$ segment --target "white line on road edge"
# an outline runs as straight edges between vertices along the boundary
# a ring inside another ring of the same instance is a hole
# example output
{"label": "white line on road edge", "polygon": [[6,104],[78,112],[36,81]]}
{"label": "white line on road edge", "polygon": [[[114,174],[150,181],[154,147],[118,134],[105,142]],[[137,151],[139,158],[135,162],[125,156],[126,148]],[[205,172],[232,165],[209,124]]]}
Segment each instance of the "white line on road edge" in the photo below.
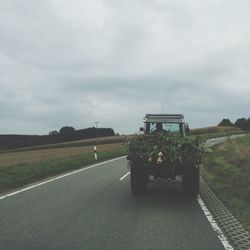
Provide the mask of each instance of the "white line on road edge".
{"label": "white line on road edge", "polygon": [[204,213],[207,218],[213,229],[218,235],[218,237],[226,250],[232,250],[234,249],[228,241],[226,237],[218,225],[209,211],[203,201],[199,195],[197,198],[197,200]]}
{"label": "white line on road edge", "polygon": [[125,175],[120,178],[120,182],[121,181],[127,177],[130,173],[130,170],[129,172],[125,174]]}
{"label": "white line on road edge", "polygon": [[92,168],[97,167],[104,164],[121,159],[126,157],[127,156],[124,156],[120,157],[109,160],[92,165],[88,167],[86,167],[70,172],[66,174],[61,175],[54,178],[50,179],[46,181],[41,182],[37,184],[32,185],[17,191],[1,196],[0,195],[0,200],[1,200],[8,197],[21,193],[34,188],[48,183],[65,177],[75,174],[80,172],[85,171]]}

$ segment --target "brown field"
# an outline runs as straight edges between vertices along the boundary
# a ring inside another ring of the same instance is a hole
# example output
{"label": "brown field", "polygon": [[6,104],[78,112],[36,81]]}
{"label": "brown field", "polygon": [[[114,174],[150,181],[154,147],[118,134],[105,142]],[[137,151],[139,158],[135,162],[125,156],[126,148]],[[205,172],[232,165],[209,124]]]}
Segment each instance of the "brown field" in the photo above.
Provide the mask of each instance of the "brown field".
{"label": "brown field", "polygon": [[[42,149],[27,151],[12,152],[4,153],[0,153],[0,168],[16,165],[21,164],[39,162],[54,159],[60,159],[68,157],[82,154],[90,152],[93,152],[93,146],[80,146],[78,147],[68,147],[60,148]],[[102,151],[110,150],[124,147],[122,143],[111,143],[113,144],[108,144],[98,145],[97,147],[97,151],[101,152]]]}
{"label": "brown field", "polygon": [[[97,145],[98,151],[102,151],[115,149],[123,147],[123,142],[136,135],[129,136],[118,136],[104,137],[96,139],[87,139],[81,140],[62,143],[52,144],[48,144],[39,146],[29,147],[3,151],[0,152],[0,168],[8,166],[21,164],[38,162],[55,159],[60,159],[68,157],[86,153],[93,152],[93,145]],[[236,131],[239,129],[228,127],[222,127],[212,126],[212,127],[193,129],[190,132],[190,134],[197,135],[197,134],[216,133],[227,132],[232,130]]]}

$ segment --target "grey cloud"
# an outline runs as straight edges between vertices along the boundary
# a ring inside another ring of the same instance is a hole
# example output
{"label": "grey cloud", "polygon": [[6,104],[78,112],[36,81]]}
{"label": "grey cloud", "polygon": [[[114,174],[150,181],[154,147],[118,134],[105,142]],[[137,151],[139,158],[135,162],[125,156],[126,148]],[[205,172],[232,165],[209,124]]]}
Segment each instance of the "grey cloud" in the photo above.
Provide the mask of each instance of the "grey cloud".
{"label": "grey cloud", "polygon": [[250,5],[248,1],[202,1],[150,1],[98,1],[45,1],[11,0],[0,3],[0,110],[1,119],[0,133],[47,133],[68,124],[78,128],[93,126],[93,121],[99,121],[101,126],[113,127],[116,131],[124,133],[134,132],[140,127],[144,113],[153,112],[184,113],[192,128],[196,127],[217,124],[224,116],[234,120],[242,116],[249,116],[250,77],[249,73],[250,59],[250,33],[248,25],[250,20],[248,12]]}

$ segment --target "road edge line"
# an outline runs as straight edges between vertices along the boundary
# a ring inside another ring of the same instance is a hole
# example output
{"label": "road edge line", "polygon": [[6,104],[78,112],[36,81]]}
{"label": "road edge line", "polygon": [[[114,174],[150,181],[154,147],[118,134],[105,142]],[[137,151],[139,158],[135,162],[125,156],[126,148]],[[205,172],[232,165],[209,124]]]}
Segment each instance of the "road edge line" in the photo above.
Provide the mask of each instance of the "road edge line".
{"label": "road edge line", "polygon": [[198,195],[197,200],[201,208],[209,222],[215,232],[216,232],[219,239],[226,250],[234,250],[234,249],[230,243],[228,242],[227,238],[222,231],[214,219],[212,215],[209,211],[205,204],[200,196],[201,195]]}
{"label": "road edge line", "polygon": [[55,177],[53,177],[45,181],[43,181],[21,189],[14,192],[8,193],[4,195],[0,196],[0,200],[2,200],[8,197],[14,196],[15,195],[29,190],[43,185],[54,181],[57,180],[61,179],[65,177],[85,171],[89,169],[94,168],[107,163],[121,159],[125,158],[127,156],[122,156],[120,157],[119,157],[102,162],[92,165],[85,167],[80,168],[80,169],[69,172],[65,174],[59,175]]}

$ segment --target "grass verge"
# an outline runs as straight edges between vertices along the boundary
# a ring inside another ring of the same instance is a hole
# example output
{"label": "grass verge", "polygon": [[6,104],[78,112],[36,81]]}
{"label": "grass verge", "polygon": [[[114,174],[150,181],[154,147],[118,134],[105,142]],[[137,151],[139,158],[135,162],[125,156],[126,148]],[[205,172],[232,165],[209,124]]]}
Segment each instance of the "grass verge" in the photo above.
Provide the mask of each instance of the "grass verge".
{"label": "grass verge", "polygon": [[205,153],[203,161],[203,166],[201,170],[201,174],[210,187],[214,192],[223,202],[248,231],[250,231],[250,135],[232,140],[228,139],[225,143],[215,146],[212,153]]}
{"label": "grass verge", "polygon": [[35,163],[26,163],[5,167],[0,168],[0,193],[5,193],[9,191],[46,178],[52,176],[60,174],[69,171],[81,168],[88,165],[103,161],[117,157],[125,155],[126,153],[124,148],[118,148],[110,150],[103,151],[98,153],[98,161],[94,160],[94,156],[92,152],[90,152],[79,155],[58,159],[54,159],[46,160]]}

